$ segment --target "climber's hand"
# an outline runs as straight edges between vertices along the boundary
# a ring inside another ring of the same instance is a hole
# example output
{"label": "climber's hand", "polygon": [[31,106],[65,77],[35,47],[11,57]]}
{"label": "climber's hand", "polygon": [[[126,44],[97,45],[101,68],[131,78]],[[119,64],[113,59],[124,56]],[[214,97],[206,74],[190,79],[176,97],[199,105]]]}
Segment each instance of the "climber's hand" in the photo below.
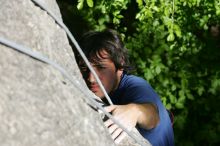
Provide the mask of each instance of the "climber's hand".
{"label": "climber's hand", "polygon": [[[111,112],[114,118],[129,131],[130,131],[135,127],[137,123],[138,115],[136,112],[134,104],[129,104],[125,105],[113,105],[105,107],[105,108],[107,112]],[[117,143],[118,143],[125,137],[126,133],[117,125],[110,119],[108,119],[108,120],[104,122],[105,126],[108,128],[110,133],[112,137],[115,141]]]}

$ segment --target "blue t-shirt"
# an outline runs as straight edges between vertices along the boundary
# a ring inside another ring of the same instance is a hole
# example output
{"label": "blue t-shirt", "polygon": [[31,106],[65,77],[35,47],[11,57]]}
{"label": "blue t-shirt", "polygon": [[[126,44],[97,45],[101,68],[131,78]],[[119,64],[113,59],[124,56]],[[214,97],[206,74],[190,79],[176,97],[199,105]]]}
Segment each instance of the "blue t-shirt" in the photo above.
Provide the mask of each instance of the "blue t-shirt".
{"label": "blue t-shirt", "polygon": [[119,85],[118,89],[111,94],[111,98],[113,103],[117,105],[122,105],[130,103],[152,103],[156,105],[158,109],[159,113],[160,121],[156,127],[152,129],[148,130],[138,127],[137,128],[141,135],[147,139],[153,146],[174,146],[174,137],[173,130],[170,118],[168,113],[166,109],[162,103],[158,95],[147,82],[143,79],[139,77],[132,75],[123,74],[122,78]]}

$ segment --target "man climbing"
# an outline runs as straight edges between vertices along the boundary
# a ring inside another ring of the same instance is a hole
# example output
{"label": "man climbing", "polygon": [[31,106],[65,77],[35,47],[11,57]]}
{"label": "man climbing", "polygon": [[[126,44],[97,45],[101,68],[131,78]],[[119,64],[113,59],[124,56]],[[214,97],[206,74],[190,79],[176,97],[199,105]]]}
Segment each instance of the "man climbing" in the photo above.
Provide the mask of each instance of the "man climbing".
{"label": "man climbing", "polygon": [[[79,44],[93,67],[93,68],[101,81],[104,87],[111,99],[114,105],[107,106],[106,109],[107,111],[112,113],[113,116],[129,130],[130,130],[134,127],[136,127],[142,136],[146,138],[153,146],[174,146],[174,139],[173,130],[170,118],[168,113],[166,109],[162,103],[159,97],[150,85],[143,79],[139,77],[133,75],[129,75],[128,72],[130,67],[129,66],[127,51],[121,40],[119,36],[115,31],[111,30],[106,30],[101,32],[88,32],[80,39]],[[106,103],[106,99],[96,80],[81,58],[80,56],[76,55],[76,59],[81,71],[82,75],[86,82],[88,87],[95,95],[99,97]],[[120,128],[109,119],[104,122],[105,126],[109,129],[110,134],[116,143],[120,142],[123,138],[125,134],[121,128]]]}

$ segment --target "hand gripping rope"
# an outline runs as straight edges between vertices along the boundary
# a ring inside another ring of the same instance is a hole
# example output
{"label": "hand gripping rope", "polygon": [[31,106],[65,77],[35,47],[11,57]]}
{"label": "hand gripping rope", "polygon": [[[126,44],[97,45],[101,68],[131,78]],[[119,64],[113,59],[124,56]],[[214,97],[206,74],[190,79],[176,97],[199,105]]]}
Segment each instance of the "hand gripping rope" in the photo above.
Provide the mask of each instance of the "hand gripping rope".
{"label": "hand gripping rope", "polygon": [[[44,63],[48,64],[52,66],[63,74],[63,76],[67,78],[70,82],[72,84],[82,92],[85,94],[85,87],[81,85],[79,81],[74,77],[69,75],[65,69],[53,61],[48,58],[37,52],[32,51],[31,49],[15,43],[9,40],[0,37],[0,43],[11,48],[16,50],[33,58]],[[113,104],[110,99],[110,98],[107,93],[102,84],[96,73],[90,64],[88,60],[84,54],[80,47],[71,33],[62,21],[61,21],[43,5],[38,1],[36,0],[31,0],[37,5],[48,13],[56,22],[60,27],[64,29],[70,39],[76,47],[81,56],[90,70],[92,74],[93,74],[102,90],[109,103],[112,105]],[[102,107],[102,104],[98,103],[95,99],[95,97],[91,97],[91,95],[89,94],[85,97],[92,103],[88,103],[94,108],[100,110],[110,119],[116,124],[125,132],[139,144],[142,146],[146,145],[135,136],[131,133],[120,123],[110,114]]]}

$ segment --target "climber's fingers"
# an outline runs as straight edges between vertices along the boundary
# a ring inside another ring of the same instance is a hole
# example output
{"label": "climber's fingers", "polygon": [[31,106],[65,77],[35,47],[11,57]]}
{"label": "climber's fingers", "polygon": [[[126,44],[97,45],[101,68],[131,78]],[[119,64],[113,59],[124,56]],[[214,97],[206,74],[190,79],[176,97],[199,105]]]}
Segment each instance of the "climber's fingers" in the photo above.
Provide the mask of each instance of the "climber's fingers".
{"label": "climber's fingers", "polygon": [[118,136],[119,138],[120,134],[124,131],[120,128],[116,128],[118,129],[115,129],[111,135],[112,139],[114,139],[115,140]]}
{"label": "climber's fingers", "polygon": [[113,134],[113,133],[118,127],[118,125],[116,124],[112,124],[109,128],[108,126],[109,133],[112,134]]}
{"label": "climber's fingers", "polygon": [[104,122],[104,125],[108,128],[110,135],[111,133],[112,140],[113,138],[116,144],[120,143],[121,139],[122,141],[126,135],[125,131],[124,133],[123,130],[121,128],[120,129],[116,123],[115,125],[111,119],[108,119],[108,120]]}
{"label": "climber's fingers", "polygon": [[110,119],[108,119],[108,120],[104,122],[104,124],[107,128],[113,124],[113,121]]}
{"label": "climber's fingers", "polygon": [[118,137],[117,136],[115,140],[114,138],[115,143],[118,144],[125,138],[127,134],[123,131],[122,131]]}

